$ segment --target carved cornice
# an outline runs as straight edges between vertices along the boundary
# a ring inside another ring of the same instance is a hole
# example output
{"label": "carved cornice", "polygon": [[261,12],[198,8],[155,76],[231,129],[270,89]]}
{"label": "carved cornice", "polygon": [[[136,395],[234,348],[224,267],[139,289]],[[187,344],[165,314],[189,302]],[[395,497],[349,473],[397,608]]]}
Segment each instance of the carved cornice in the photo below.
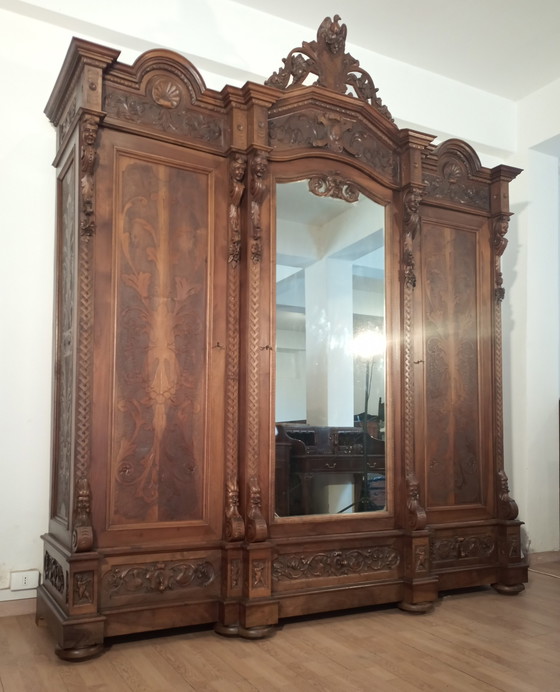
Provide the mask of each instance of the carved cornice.
{"label": "carved cornice", "polygon": [[364,574],[386,570],[393,570],[399,565],[401,557],[398,551],[390,546],[378,546],[378,547],[328,551],[310,555],[302,554],[291,554],[279,556],[274,560],[272,576],[274,582],[290,581]]}
{"label": "carved cornice", "polygon": [[390,112],[377,95],[378,90],[375,86],[371,77],[350,54],[344,52],[345,48],[347,29],[345,24],[339,25],[340,16],[335,14],[334,19],[326,17],[318,29],[316,41],[302,43],[302,47],[293,49],[283,61],[283,66],[264,83],[282,90],[291,89],[302,86],[309,75],[318,76],[315,85],[333,90],[339,93],[353,95],[369,104],[390,122],[394,122]]}

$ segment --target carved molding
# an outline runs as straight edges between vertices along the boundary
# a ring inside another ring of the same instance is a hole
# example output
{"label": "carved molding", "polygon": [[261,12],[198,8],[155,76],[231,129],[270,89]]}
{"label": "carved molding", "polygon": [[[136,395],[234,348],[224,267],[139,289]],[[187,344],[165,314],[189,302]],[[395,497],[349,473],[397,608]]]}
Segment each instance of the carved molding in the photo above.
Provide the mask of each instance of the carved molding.
{"label": "carved molding", "polygon": [[51,556],[49,552],[45,550],[44,559],[44,580],[50,583],[57,592],[64,596],[65,588],[65,580],[63,568],[57,560]]}
{"label": "carved molding", "polygon": [[308,182],[309,191],[320,197],[331,197],[343,200],[350,203],[358,201],[359,197],[359,192],[356,186],[351,181],[343,179],[336,172],[324,175],[319,175],[311,176]]}
{"label": "carved molding", "polygon": [[326,150],[338,154],[346,154],[391,180],[397,180],[399,161],[390,148],[376,137],[360,123],[335,111],[319,112],[309,110],[305,112],[292,115],[278,115],[271,121],[269,130],[270,144],[275,149],[294,149],[306,147],[321,150]]}
{"label": "carved molding", "polygon": [[431,543],[431,558],[433,562],[445,562],[473,558],[489,558],[496,550],[496,541],[493,535],[476,535],[474,536],[455,536],[446,538],[436,539]]}
{"label": "carved molding", "polygon": [[366,574],[386,570],[393,570],[399,565],[401,557],[398,551],[390,546],[379,546],[379,547],[329,551],[317,553],[312,555],[298,554],[291,554],[279,556],[274,560],[272,576],[274,582],[345,576],[359,574]]}
{"label": "carved molding", "polygon": [[268,160],[265,152],[258,150],[253,153],[250,163],[250,234],[251,238],[249,272],[249,347],[247,395],[248,399],[247,420],[247,470],[248,480],[246,514],[247,519],[246,536],[249,541],[261,541],[267,537],[267,526],[262,514],[262,495],[258,478],[260,402],[260,388],[259,384],[261,347],[260,340],[260,298],[261,294],[260,275],[262,252],[261,206],[267,194],[266,178],[268,171]]}
{"label": "carved molding", "polygon": [[390,112],[377,95],[378,90],[369,74],[360,66],[358,61],[345,51],[347,28],[345,24],[339,25],[340,16],[335,14],[334,19],[326,17],[318,29],[316,41],[304,42],[300,48],[293,49],[283,61],[283,66],[268,79],[265,84],[284,90],[292,89],[303,85],[309,75],[316,75],[317,79],[314,85],[330,89],[342,94],[348,93],[369,104],[390,122],[394,122]]}
{"label": "carved molding", "polygon": [[102,583],[104,592],[108,594],[109,598],[130,594],[143,593],[162,593],[169,591],[193,588],[205,588],[212,584],[216,578],[214,566],[208,561],[202,560],[187,560],[134,565],[123,565],[114,567],[103,575]]}

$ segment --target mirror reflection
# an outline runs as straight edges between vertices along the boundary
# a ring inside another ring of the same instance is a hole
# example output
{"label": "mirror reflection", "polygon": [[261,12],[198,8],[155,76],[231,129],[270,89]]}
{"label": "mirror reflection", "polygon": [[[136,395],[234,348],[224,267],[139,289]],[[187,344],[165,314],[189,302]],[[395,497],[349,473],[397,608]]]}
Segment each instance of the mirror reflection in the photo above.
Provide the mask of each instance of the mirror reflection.
{"label": "mirror reflection", "polygon": [[346,199],[312,194],[309,180],[277,184],[276,296],[276,515],[281,516],[320,514],[346,514],[383,510],[386,504],[385,425],[385,293],[384,208],[362,194],[344,195]]}

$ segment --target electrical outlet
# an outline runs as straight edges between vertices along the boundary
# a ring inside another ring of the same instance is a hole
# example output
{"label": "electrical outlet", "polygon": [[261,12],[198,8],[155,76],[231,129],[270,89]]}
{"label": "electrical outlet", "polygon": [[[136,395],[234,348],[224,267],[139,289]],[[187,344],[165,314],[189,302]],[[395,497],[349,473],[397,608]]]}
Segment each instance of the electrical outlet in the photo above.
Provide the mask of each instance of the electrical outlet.
{"label": "electrical outlet", "polygon": [[25,590],[31,590],[37,588],[39,584],[39,570],[29,570],[27,571],[13,571],[10,575],[10,591]]}

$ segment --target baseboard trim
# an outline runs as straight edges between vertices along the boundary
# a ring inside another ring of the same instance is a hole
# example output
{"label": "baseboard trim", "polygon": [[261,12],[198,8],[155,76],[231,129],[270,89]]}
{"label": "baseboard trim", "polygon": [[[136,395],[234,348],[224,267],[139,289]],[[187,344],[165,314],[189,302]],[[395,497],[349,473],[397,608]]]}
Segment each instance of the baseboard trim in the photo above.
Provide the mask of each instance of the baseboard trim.
{"label": "baseboard trim", "polygon": [[32,598],[28,598],[5,601],[0,601],[0,617],[24,615],[35,613],[36,607],[36,597]]}
{"label": "baseboard trim", "polygon": [[560,561],[560,551],[546,551],[548,552],[532,553],[529,554],[529,564],[532,565],[556,561]]}

